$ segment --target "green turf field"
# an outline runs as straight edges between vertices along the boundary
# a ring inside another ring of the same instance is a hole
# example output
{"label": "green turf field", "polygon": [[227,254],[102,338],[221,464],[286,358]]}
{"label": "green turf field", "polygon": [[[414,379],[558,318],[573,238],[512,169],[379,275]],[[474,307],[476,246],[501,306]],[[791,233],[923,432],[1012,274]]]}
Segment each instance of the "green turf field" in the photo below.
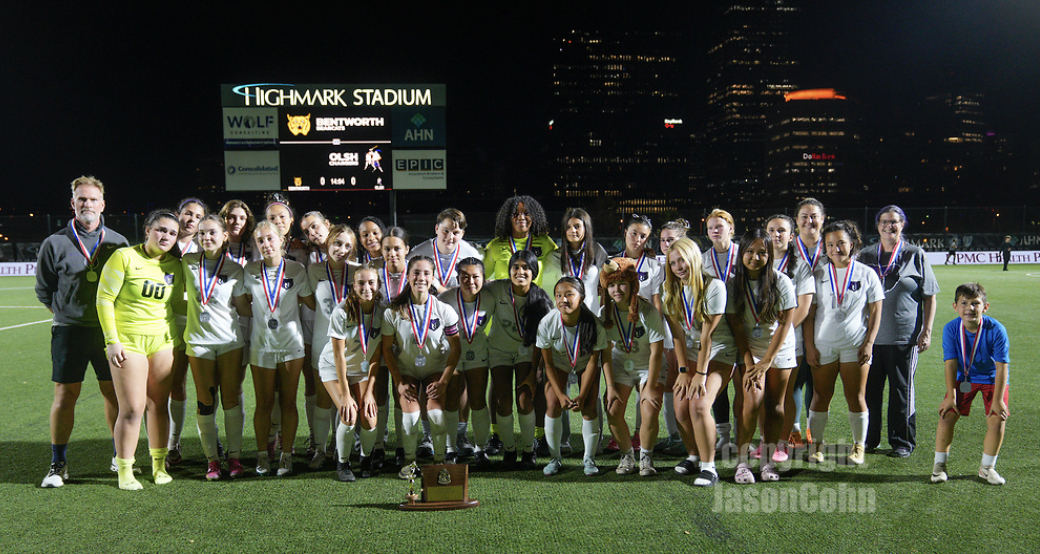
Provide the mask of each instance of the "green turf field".
{"label": "green turf field", "polygon": [[[660,475],[651,479],[614,474],[617,455],[598,458],[605,474],[587,479],[580,471],[580,452],[565,461],[567,471],[548,479],[539,472],[476,474],[470,483],[471,496],[482,501],[480,508],[456,512],[410,513],[396,510],[408,486],[392,473],[346,485],[333,480],[333,471],[306,472],[306,461],[300,456],[293,477],[207,482],[193,415],[189,413],[183,443],[186,462],[173,471],[174,483],[158,488],[145,478],[143,492],[120,492],[109,468],[112,441],[103,422],[101,400],[89,371],[77,411],[78,420],[69,449],[70,481],[61,489],[39,489],[50,460],[48,417],[52,396],[48,331],[49,313],[37,304],[30,278],[0,278],[0,509],[0,553],[19,552],[511,552],[943,552],[979,549],[1012,552],[1035,551],[1040,532],[1038,417],[1037,355],[1040,266],[1016,266],[1006,274],[997,266],[949,267],[935,267],[941,285],[934,346],[922,356],[917,375],[918,449],[907,461],[869,454],[865,466],[809,468],[793,462],[781,482],[742,487],[732,484],[733,462],[720,463],[721,485],[704,490],[670,471],[677,459],[654,456]],[[938,404],[942,395],[941,326],[955,316],[950,306],[955,285],[977,279],[988,288],[992,315],[1006,325],[1011,337],[1011,416],[997,468],[1009,482],[1002,488],[981,483],[976,477],[984,431],[981,401],[971,417],[961,419],[949,463],[951,481],[942,485],[929,484]],[[829,443],[847,444],[850,437],[844,404],[837,394],[826,436]],[[252,462],[251,386],[247,380],[246,458]],[[576,445],[580,443],[579,418],[573,418]],[[143,439],[137,459],[148,459]]]}

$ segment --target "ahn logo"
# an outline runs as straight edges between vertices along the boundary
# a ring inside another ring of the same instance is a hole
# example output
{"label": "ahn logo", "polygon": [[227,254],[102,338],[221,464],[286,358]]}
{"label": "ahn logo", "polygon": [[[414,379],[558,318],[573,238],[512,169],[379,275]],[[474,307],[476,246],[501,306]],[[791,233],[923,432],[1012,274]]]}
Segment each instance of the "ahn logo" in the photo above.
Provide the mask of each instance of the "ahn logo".
{"label": "ahn logo", "polygon": [[410,120],[416,128],[420,128],[426,121],[426,118],[420,113],[416,113]]}
{"label": "ahn logo", "polygon": [[414,129],[409,128],[405,130],[404,137],[404,141],[417,141],[428,142],[434,140],[434,134],[433,129],[421,129],[422,125],[426,123],[427,119],[420,113],[416,113],[409,121],[414,125]]}
{"label": "ahn logo", "polygon": [[311,130],[310,114],[303,116],[295,116],[287,114],[289,131],[295,136],[302,135],[306,136]]}

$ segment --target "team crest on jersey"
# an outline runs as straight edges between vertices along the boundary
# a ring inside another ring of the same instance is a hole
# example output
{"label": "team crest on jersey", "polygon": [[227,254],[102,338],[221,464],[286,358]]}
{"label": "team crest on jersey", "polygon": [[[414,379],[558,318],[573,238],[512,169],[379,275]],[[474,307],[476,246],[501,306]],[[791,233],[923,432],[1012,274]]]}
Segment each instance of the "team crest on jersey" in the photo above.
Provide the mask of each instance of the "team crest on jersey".
{"label": "team crest on jersey", "polygon": [[638,272],[639,281],[642,282],[647,281],[648,277],[648,272]]}
{"label": "team crest on jersey", "polygon": [[219,275],[218,278],[218,283],[221,284],[226,284],[228,281],[228,276],[226,275]]}
{"label": "team crest on jersey", "polygon": [[853,281],[849,283],[849,290],[854,292],[859,290],[860,289],[862,285],[860,281]]}
{"label": "team crest on jersey", "polygon": [[477,325],[480,326],[485,324],[487,320],[487,315],[481,316],[478,315],[477,320]]}
{"label": "team crest on jersey", "polygon": [[164,280],[168,285],[172,285],[174,282],[174,275],[172,274],[164,274]]}
{"label": "team crest on jersey", "polygon": [[440,320],[438,319],[432,319],[430,323],[430,329],[434,331],[436,331],[440,326]]}
{"label": "team crest on jersey", "polygon": [[530,249],[530,250],[535,256],[540,258],[542,255],[542,248],[540,247],[535,246],[531,248]]}
{"label": "team crest on jersey", "polygon": [[294,282],[292,278],[285,278],[283,282],[283,289],[286,290],[290,290],[293,286]]}
{"label": "team crest on jersey", "polygon": [[639,327],[637,326],[634,331],[634,337],[636,338],[640,338],[644,336],[645,334],[645,330],[643,327]]}

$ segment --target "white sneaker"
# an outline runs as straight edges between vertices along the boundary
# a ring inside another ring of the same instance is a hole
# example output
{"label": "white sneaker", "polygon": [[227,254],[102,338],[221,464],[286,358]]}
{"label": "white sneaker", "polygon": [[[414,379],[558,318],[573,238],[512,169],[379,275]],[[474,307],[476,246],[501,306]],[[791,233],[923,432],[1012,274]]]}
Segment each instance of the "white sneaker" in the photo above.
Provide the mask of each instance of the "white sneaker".
{"label": "white sneaker", "polygon": [[626,453],[621,456],[618,467],[616,469],[616,473],[620,475],[628,475],[636,472],[636,463],[632,453]]}
{"label": "white sneaker", "polygon": [[946,464],[944,462],[934,463],[931,479],[931,483],[942,483],[948,481],[948,476]]}
{"label": "white sneaker", "polygon": [[547,465],[543,467],[543,474],[546,476],[556,475],[560,471],[562,467],[562,460],[559,458],[552,458]]}
{"label": "white sneaker", "polygon": [[[110,471],[114,473],[118,472],[117,458],[114,455],[111,460]],[[136,476],[142,474],[141,468],[137,466],[133,466],[133,472]]]}
{"label": "white sneaker", "polygon": [[283,452],[281,455],[279,463],[279,467],[276,474],[280,477],[289,475],[293,473],[292,461],[291,454]]}
{"label": "white sneaker", "polygon": [[652,476],[657,475],[657,471],[654,467],[652,463],[652,459],[648,457],[641,457],[639,465],[639,472],[640,476],[644,477],[648,477]]}
{"label": "white sneaker", "polygon": [[309,469],[314,470],[320,470],[323,466],[326,460],[326,453],[319,450],[316,450],[311,460],[308,464]]}
{"label": "white sneaker", "polygon": [[270,462],[268,452],[264,451],[258,453],[257,460],[256,473],[260,476],[264,476],[270,474]]}
{"label": "white sneaker", "polygon": [[58,488],[64,486],[64,480],[68,480],[68,468],[66,462],[58,462],[56,463],[52,463],[48,472],[41,484],[41,488]]}
{"label": "white sneaker", "polygon": [[1007,481],[998,474],[994,467],[980,467],[979,472],[979,476],[990,484],[997,485],[1004,485]]}

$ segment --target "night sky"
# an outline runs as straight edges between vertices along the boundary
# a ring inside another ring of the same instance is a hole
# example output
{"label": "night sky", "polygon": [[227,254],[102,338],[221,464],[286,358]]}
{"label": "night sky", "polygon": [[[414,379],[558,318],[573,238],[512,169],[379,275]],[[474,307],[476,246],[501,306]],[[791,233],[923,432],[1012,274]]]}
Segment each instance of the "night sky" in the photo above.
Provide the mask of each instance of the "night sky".
{"label": "night sky", "polygon": [[[0,115],[6,127],[1,140],[4,197],[0,215],[68,212],[67,183],[80,174],[95,174],[109,186],[108,211],[141,210],[189,195],[202,183],[223,183],[219,85],[223,83],[447,83],[449,151],[473,153],[466,162],[495,171],[520,187],[535,176],[531,161],[545,155],[540,144],[550,72],[546,59],[549,36],[566,29],[625,28],[683,32],[690,48],[681,54],[695,99],[706,97],[704,62],[713,12],[708,2],[653,2],[654,12],[627,2],[598,2],[560,12],[504,7],[443,11],[397,3],[359,9],[354,2],[318,9],[263,11],[256,5],[158,9],[153,5],[123,12],[85,8],[83,4],[8,2],[0,10]],[[804,9],[796,35],[801,85],[834,87],[861,101],[867,114],[897,129],[923,96],[953,89],[986,93],[991,127],[1013,139],[1023,152],[1040,138],[1040,40],[1040,3],[1033,0],[952,0],[837,2],[831,1],[790,2]]]}

